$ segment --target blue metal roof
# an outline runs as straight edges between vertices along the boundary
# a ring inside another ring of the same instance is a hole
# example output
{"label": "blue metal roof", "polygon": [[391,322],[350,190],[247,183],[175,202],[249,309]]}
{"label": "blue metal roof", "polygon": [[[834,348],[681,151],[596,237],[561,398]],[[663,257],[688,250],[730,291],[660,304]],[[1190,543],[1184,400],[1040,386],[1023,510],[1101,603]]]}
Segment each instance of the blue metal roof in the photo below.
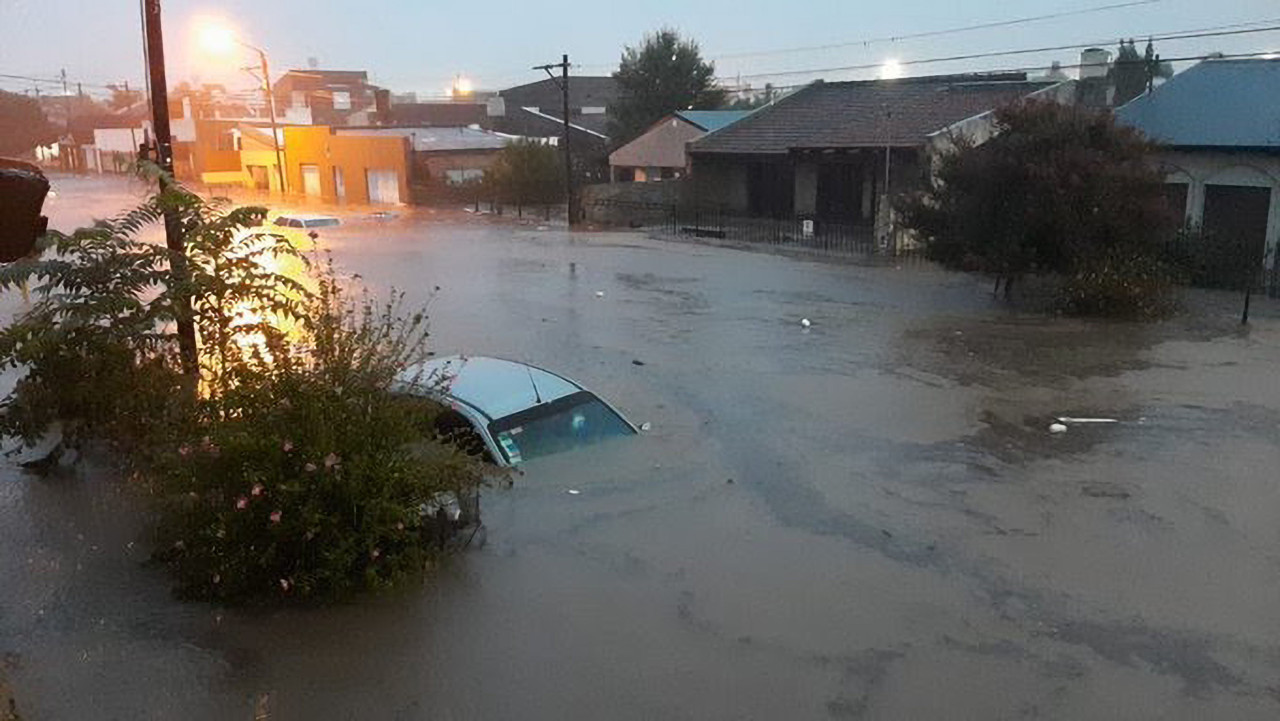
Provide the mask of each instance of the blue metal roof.
{"label": "blue metal roof", "polygon": [[1153,140],[1170,146],[1193,147],[1280,148],[1280,58],[1274,59],[1228,59],[1204,61],[1177,75],[1153,92],[1135,99],[1116,111],[1118,122],[1141,130]]}
{"label": "blue metal roof", "polygon": [[713,132],[731,124],[750,114],[751,110],[690,110],[676,112],[678,116],[708,132]]}

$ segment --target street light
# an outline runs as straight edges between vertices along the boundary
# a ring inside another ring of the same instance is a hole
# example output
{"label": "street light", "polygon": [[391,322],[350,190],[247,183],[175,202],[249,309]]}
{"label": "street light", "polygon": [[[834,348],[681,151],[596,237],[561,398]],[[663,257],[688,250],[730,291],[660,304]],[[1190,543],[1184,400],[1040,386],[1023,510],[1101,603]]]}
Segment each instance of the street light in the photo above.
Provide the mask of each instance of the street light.
{"label": "street light", "polygon": [[287,193],[286,176],[284,168],[283,150],[280,144],[274,97],[271,87],[268,60],[265,51],[240,39],[234,30],[224,25],[209,23],[199,29],[199,44],[209,53],[221,56],[227,56],[233,53],[237,45],[257,53],[259,57],[262,79],[262,87],[269,113],[279,186],[282,194]]}

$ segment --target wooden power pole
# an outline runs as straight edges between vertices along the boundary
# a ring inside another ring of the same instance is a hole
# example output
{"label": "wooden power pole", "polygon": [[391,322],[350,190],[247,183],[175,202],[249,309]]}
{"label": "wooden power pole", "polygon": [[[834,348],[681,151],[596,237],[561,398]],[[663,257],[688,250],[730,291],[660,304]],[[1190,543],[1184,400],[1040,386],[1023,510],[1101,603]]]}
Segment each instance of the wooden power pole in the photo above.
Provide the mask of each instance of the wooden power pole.
{"label": "wooden power pole", "polygon": [[[154,131],[154,159],[163,171],[160,181],[160,188],[162,193],[170,187],[174,170],[172,140],[168,104],[160,0],[144,0],[144,34],[148,67]],[[190,298],[185,292],[178,292],[175,298],[175,312],[180,354],[184,372],[194,377],[199,371],[195,332]],[[184,289],[188,277],[187,262],[181,226],[176,211],[169,209],[164,212],[166,243],[170,258],[171,286]]]}
{"label": "wooden power pole", "polygon": [[[565,177],[566,207],[567,224],[571,227],[576,224],[574,184],[570,144],[571,122],[570,117],[569,78],[570,63],[568,54],[564,54],[560,63],[536,66],[532,69],[545,71],[553,82],[560,88],[562,96],[562,122],[563,126],[561,143],[563,150],[563,157]],[[552,69],[559,69],[561,73],[559,79],[552,73]]]}

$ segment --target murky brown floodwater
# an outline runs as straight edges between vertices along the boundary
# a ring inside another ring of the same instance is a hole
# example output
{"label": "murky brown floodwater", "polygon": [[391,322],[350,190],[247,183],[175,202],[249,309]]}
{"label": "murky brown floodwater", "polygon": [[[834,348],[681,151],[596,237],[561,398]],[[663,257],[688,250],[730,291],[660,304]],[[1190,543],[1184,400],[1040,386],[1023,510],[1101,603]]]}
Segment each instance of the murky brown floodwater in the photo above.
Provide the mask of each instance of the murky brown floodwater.
{"label": "murky brown floodwater", "polygon": [[[407,219],[329,238],[342,265],[380,288],[395,284],[421,299],[442,285],[433,307],[436,350],[498,355],[548,366],[595,388],[654,431],[636,440],[530,464],[513,488],[486,494],[484,541],[420,587],[346,606],[309,611],[229,611],[171,600],[164,576],[150,566],[133,503],[101,472],[41,480],[7,469],[0,481],[0,653],[25,718],[249,718],[259,702],[277,718],[836,718],[1273,719],[1280,715],[1280,382],[1280,309],[1265,304],[1250,334],[1235,332],[1230,298],[1205,297],[1213,312],[1150,327],[1025,317],[990,302],[985,282],[934,271],[831,265],[627,235],[577,235],[485,223]],[[103,183],[65,181],[61,209],[114,202]],[[1120,424],[1079,426],[1052,437],[1046,427],[1058,415],[1116,417]]]}

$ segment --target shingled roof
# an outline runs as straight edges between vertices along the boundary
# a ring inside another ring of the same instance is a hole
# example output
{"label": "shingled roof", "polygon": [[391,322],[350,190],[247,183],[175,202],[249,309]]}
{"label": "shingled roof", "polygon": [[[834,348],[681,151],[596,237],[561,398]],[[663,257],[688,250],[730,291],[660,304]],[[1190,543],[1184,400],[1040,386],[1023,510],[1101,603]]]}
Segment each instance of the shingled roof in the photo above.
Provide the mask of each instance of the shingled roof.
{"label": "shingled roof", "polygon": [[923,145],[928,136],[966,118],[970,118],[1054,85],[1053,82],[1019,79],[991,79],[971,75],[877,81],[816,82],[720,130],[691,143],[688,151],[694,154],[784,154],[796,149]]}

